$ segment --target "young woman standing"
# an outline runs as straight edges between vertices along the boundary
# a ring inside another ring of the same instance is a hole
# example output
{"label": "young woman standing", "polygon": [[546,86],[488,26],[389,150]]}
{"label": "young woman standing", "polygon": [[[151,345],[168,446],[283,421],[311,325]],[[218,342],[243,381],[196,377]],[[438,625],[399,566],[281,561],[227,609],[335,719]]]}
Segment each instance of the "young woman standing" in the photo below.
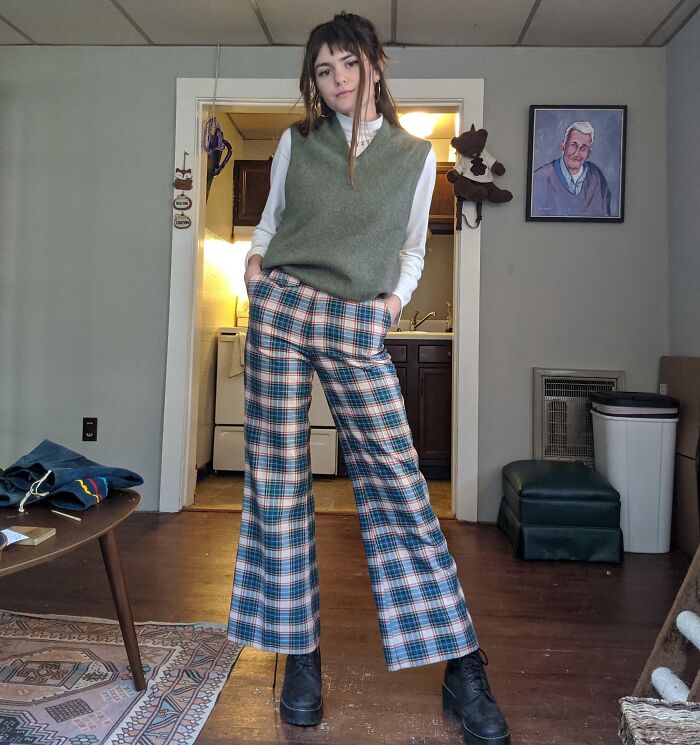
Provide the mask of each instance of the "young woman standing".
{"label": "young woman standing", "polygon": [[273,160],[270,195],[247,257],[245,279],[251,305],[245,352],[245,443],[244,501],[229,624],[229,639],[258,649],[288,654],[279,708],[284,721],[300,725],[318,724],[322,717],[319,602],[310,465],[308,408],[314,371],[318,374],[334,417],[355,494],[387,665],[393,670],[447,660],[442,701],[460,716],[467,743],[509,744],[508,727],[488,685],[481,654],[451,555],[430,503],[426,482],[419,469],[397,377],[383,340],[417,285],[423,266],[428,216],[437,165],[430,144],[402,130],[384,76],[387,58],[373,24],[359,16],[342,13],[310,32],[299,81],[307,116],[284,132]]}

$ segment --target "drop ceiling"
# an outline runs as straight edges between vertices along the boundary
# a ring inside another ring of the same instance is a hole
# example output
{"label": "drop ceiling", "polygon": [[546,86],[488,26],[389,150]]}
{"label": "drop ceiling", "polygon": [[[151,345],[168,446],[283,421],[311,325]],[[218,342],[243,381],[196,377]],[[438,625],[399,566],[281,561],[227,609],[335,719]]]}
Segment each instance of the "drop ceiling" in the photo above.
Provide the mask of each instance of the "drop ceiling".
{"label": "drop ceiling", "polygon": [[657,47],[667,44],[700,7],[700,0],[439,0],[353,0],[342,2],[331,0],[0,0],[0,45],[141,45],[145,46],[198,45],[267,46],[303,45],[309,30],[344,9],[372,19],[387,46],[422,46]]}

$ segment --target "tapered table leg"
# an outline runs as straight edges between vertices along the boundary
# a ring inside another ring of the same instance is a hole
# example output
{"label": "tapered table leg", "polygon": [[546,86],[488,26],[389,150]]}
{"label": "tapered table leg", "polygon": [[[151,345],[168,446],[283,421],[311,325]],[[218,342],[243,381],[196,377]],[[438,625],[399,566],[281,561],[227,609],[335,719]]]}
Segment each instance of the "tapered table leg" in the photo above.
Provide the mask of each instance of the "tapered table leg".
{"label": "tapered table leg", "polygon": [[103,558],[124,642],[136,690],[142,691],[146,688],[141,658],[134,625],[133,616],[128,595],[115,530],[110,530],[99,538]]}

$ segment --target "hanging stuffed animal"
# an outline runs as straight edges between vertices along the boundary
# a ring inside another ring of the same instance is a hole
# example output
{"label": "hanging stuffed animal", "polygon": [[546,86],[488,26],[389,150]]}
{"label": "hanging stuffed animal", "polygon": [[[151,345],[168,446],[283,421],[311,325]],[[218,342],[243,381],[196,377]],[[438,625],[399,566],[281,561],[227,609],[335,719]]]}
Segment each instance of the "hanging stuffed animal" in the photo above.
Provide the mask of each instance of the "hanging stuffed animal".
{"label": "hanging stuffed animal", "polygon": [[453,184],[453,190],[457,200],[457,231],[462,229],[462,209],[464,201],[476,202],[476,224],[471,226],[465,215],[464,219],[469,227],[478,227],[482,218],[482,203],[487,200],[496,203],[506,203],[514,198],[510,191],[500,189],[493,182],[493,174],[500,176],[505,173],[505,167],[484,149],[488,135],[485,129],[475,130],[473,123],[471,129],[462,133],[457,137],[452,138],[451,143],[459,155],[459,159],[452,170],[447,173],[447,180]]}

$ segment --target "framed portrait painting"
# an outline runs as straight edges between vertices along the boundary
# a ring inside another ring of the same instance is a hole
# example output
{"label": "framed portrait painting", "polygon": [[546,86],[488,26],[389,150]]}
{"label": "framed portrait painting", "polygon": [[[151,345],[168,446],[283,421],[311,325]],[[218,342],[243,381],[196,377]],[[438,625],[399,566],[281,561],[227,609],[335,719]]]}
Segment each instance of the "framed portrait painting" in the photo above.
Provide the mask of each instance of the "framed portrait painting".
{"label": "framed portrait painting", "polygon": [[534,105],[530,106],[526,219],[532,221],[585,222],[624,222],[624,189],[627,106],[580,106]]}

